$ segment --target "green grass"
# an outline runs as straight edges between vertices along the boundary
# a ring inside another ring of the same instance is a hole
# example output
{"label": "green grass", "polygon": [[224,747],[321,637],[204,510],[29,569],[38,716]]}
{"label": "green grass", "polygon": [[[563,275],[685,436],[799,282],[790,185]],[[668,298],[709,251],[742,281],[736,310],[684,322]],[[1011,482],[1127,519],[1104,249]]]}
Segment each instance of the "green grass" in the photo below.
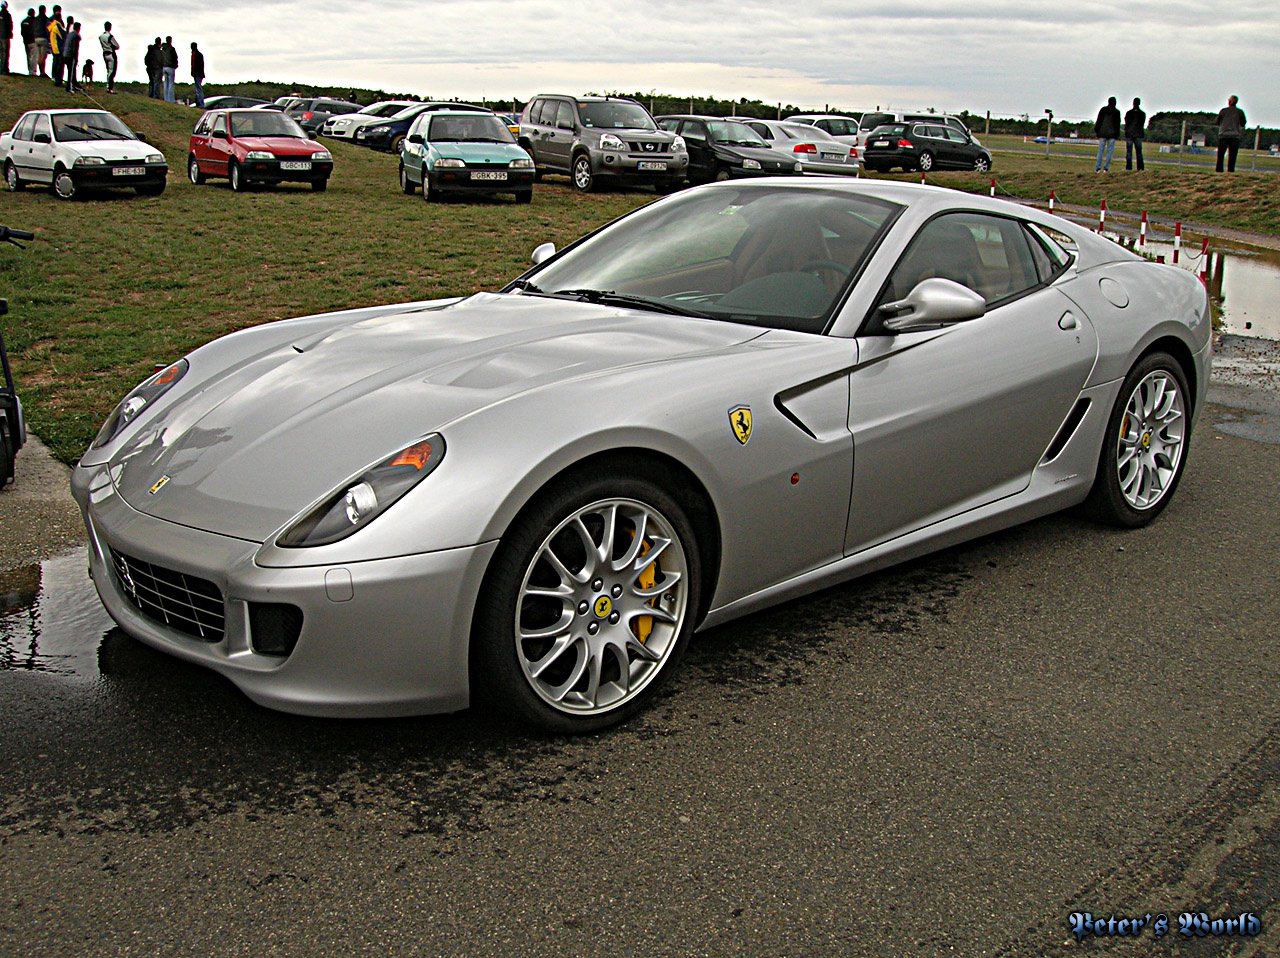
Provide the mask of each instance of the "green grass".
{"label": "green grass", "polygon": [[[170,164],[169,187],[161,198],[141,198],[123,190],[72,203],[59,202],[43,187],[6,195],[0,223],[37,232],[27,252],[0,246],[0,292],[11,304],[3,329],[31,427],[64,462],[77,459],[117,400],[153,369],[226,332],[271,320],[323,311],[470,293],[499,286],[526,269],[531,249],[548,240],[559,246],[655,197],[649,192],[579,195],[559,176],[538,185],[531,206],[516,206],[509,197],[429,204],[398,191],[396,157],[334,143],[335,171],[329,190],[320,195],[301,185],[235,195],[221,179],[196,188],[185,177],[188,136],[199,112],[132,94],[101,96],[100,101],[163,150]],[[1277,233],[1275,175],[1239,174],[1229,180],[1201,171],[1150,168],[1143,176],[1096,177],[1082,160],[998,152],[995,173],[1003,192],[1045,198],[1052,187],[1061,201],[1094,206],[1104,195],[1113,209],[1130,209]],[[12,75],[0,89],[0,128],[8,130],[25,109],[91,105],[40,81]],[[986,193],[990,176],[940,172],[930,181]]]}

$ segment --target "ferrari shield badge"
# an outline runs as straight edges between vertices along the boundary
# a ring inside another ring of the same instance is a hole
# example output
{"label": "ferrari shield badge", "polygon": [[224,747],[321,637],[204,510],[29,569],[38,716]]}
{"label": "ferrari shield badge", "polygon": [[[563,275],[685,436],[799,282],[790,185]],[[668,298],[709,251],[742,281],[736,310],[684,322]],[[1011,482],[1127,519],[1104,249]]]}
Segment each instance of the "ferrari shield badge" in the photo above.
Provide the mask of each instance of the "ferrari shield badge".
{"label": "ferrari shield badge", "polygon": [[149,494],[154,495],[157,493],[169,482],[171,477],[168,475],[163,475],[149,490]]}
{"label": "ferrari shield badge", "polygon": [[728,414],[733,434],[740,444],[746,445],[752,434],[752,413],[749,406],[738,406],[731,409]]}

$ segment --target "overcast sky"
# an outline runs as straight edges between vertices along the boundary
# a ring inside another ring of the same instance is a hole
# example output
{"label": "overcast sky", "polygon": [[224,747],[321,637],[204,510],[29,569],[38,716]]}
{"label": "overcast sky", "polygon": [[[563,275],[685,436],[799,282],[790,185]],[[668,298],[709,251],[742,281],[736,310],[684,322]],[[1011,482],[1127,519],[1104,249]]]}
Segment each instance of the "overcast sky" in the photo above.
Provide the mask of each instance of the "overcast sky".
{"label": "overcast sky", "polygon": [[[591,3],[561,0],[346,0],[224,0],[128,0],[88,6],[69,0],[68,11],[98,32],[109,18],[122,45],[121,79],[142,79],[144,47],[156,35],[172,34],[183,54],[195,39],[207,56],[208,83],[257,78],[405,91],[431,97],[500,100],[546,92],[656,91],[681,95],[741,96],[820,109],[828,104],[858,112],[873,108],[960,110],[1040,117],[1047,107],[1063,118],[1092,118],[1109,95],[1126,107],[1138,95],[1150,114],[1165,109],[1217,110],[1236,92],[1250,123],[1280,127],[1280,86],[1276,61],[1280,48],[1280,4],[1274,0],[1241,0],[1229,5],[1203,0],[1075,0],[995,0],[980,4],[935,0],[875,0],[859,4],[821,0],[603,0]],[[20,17],[31,3],[11,0]],[[189,79],[185,55],[178,79]]]}

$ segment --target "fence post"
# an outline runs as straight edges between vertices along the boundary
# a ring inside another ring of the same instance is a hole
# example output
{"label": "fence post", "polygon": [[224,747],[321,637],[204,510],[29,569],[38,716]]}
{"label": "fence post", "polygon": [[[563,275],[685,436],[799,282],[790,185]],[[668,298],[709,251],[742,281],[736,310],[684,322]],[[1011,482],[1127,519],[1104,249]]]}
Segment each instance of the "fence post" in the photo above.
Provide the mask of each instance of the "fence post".
{"label": "fence post", "polygon": [[1253,153],[1251,163],[1251,171],[1256,171],[1256,164],[1260,140],[1260,126],[1255,128],[1255,141],[1253,149]]}
{"label": "fence post", "polygon": [[989,109],[986,113],[986,121],[984,137],[989,138],[990,134],[990,112]]}
{"label": "fence post", "polygon": [[996,192],[996,181],[993,177],[990,182],[990,196],[995,198]]}
{"label": "fence post", "polygon": [[1183,156],[1185,148],[1186,138],[1186,120],[1184,119],[1181,126],[1181,133],[1179,143],[1179,153],[1178,164],[1180,167],[1183,163]]}
{"label": "fence post", "polygon": [[1182,237],[1182,225],[1179,220],[1175,225],[1174,243],[1173,247],[1172,262],[1176,266],[1179,262]]}
{"label": "fence post", "polygon": [[1046,159],[1050,156],[1051,145],[1052,141],[1052,117],[1050,116],[1047,124],[1046,147]]}
{"label": "fence post", "polygon": [[1055,191],[1051,188],[1049,196],[1049,212],[1052,213],[1055,211]]}
{"label": "fence post", "polygon": [[1140,230],[1138,244],[1141,248],[1146,246],[1146,237],[1148,226],[1148,214],[1145,209],[1141,214]]}
{"label": "fence post", "polygon": [[1105,198],[1101,202],[1099,218],[1098,231],[1100,234],[1104,232],[1107,205]]}

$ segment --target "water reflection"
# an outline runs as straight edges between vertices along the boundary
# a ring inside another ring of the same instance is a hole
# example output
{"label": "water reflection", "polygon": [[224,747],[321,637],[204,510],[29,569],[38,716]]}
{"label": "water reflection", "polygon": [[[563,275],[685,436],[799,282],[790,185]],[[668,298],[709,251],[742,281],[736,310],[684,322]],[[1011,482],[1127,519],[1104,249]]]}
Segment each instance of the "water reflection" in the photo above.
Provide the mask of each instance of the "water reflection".
{"label": "water reflection", "polygon": [[98,649],[104,635],[114,624],[101,605],[86,569],[87,560],[83,548],[72,552],[38,564],[0,573],[0,671],[29,671],[91,679],[98,677]]}

